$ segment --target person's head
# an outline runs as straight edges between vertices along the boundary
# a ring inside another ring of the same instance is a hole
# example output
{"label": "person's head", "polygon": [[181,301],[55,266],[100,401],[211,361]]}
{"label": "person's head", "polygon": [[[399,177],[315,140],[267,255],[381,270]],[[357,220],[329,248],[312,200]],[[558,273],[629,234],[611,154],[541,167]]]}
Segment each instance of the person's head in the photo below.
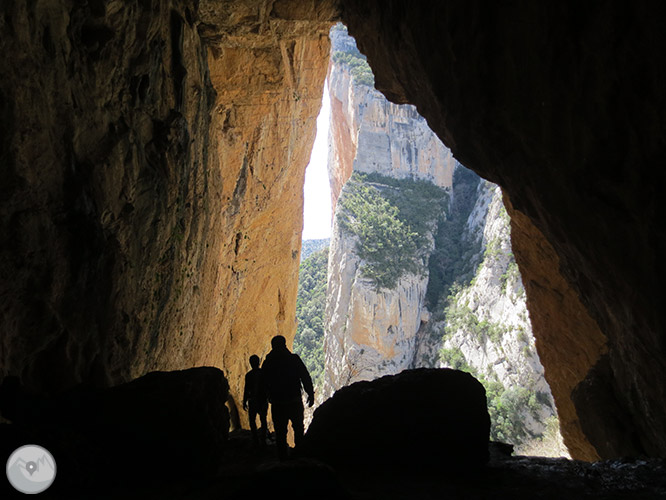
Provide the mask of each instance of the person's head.
{"label": "person's head", "polygon": [[286,341],[285,337],[281,335],[277,335],[273,337],[271,341],[271,345],[273,350],[287,350]]}
{"label": "person's head", "polygon": [[252,355],[249,359],[249,364],[250,362],[251,367],[255,369],[259,367],[260,362],[260,358],[256,355]]}

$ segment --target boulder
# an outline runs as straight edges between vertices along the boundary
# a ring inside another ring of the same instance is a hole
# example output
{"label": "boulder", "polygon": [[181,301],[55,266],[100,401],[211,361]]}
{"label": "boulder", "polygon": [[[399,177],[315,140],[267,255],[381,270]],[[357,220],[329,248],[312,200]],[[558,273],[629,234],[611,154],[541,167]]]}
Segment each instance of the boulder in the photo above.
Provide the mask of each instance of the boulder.
{"label": "boulder", "polygon": [[490,422],[483,385],[467,373],[450,369],[415,369],[369,381],[358,382],[339,390],[316,410],[312,421],[302,443],[297,450],[302,455],[318,458],[332,465],[372,465],[383,468],[392,467],[422,470],[426,468],[477,468],[487,463]]}
{"label": "boulder", "polygon": [[3,416],[12,420],[12,424],[3,426],[2,434],[8,443],[27,444],[25,440],[44,446],[52,452],[58,465],[59,484],[66,487],[102,484],[112,480],[114,484],[143,483],[170,477],[186,477],[195,474],[203,476],[215,472],[229,433],[229,414],[225,404],[229,393],[229,385],[222,371],[212,367],[199,367],[180,371],[166,372],[152,372],[130,382],[106,389],[80,387],[54,397],[44,398],[28,395],[10,379],[0,392]]}

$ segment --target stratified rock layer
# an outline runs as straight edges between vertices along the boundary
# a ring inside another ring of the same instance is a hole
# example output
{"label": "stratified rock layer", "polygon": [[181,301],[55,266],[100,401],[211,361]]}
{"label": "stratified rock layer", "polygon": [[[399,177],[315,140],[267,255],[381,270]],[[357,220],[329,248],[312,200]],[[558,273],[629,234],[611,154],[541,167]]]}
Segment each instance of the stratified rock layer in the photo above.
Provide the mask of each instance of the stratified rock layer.
{"label": "stratified rock layer", "polygon": [[303,191],[304,177],[316,131],[316,118],[320,109],[329,51],[328,28],[335,11],[329,2],[261,1],[255,4],[206,1],[200,7],[202,22],[198,28],[207,43],[211,81],[217,93],[212,115],[215,128],[210,132],[219,149],[219,160],[209,167],[222,173],[223,181],[213,209],[222,211],[216,230],[225,243],[209,271],[220,279],[206,290],[216,299],[209,313],[215,316],[215,326],[209,330],[208,353],[229,375],[232,396],[239,400],[242,376],[249,368],[247,359],[252,353],[262,357],[270,351],[270,338],[279,333],[291,341],[296,331],[295,312],[303,214]]}
{"label": "stratified rock layer", "polygon": [[[527,241],[518,230],[512,240],[516,254],[551,247],[556,258],[542,261],[523,271],[530,311],[550,310],[556,313],[534,330],[549,385],[564,387],[555,396],[561,418],[580,421],[582,428],[604,428],[604,432],[586,435],[592,447],[578,434],[564,431],[569,449],[580,449],[579,458],[641,454],[666,455],[666,376],[663,303],[666,272],[662,262],[666,239],[659,201],[666,160],[666,137],[664,130],[666,74],[658,61],[666,46],[663,18],[651,4],[578,3],[480,4],[464,1],[409,5],[399,1],[343,2],[343,18],[374,71],[377,87],[395,102],[412,102],[461,163],[501,186],[517,213],[525,214]],[[584,384],[596,398],[579,397],[570,405],[571,384],[587,378],[607,348],[606,368],[593,371],[594,384]],[[558,298],[554,287],[543,291],[543,279],[562,284],[565,296],[580,300],[581,307],[553,309],[554,303],[570,304]],[[570,316],[582,318],[575,328],[576,342],[552,341],[556,331],[568,330]],[[631,440],[624,439],[627,424],[636,432]],[[575,372],[564,385],[560,370]],[[604,417],[620,409],[622,419]]]}
{"label": "stratified rock layer", "polygon": [[[391,179],[417,179],[431,182],[441,188],[451,188],[456,161],[413,106],[393,104],[370,85],[361,82],[354,76],[352,67],[339,54],[358,55],[354,41],[343,26],[337,25],[331,30],[332,54],[327,79],[331,106],[328,168],[333,206],[335,211],[329,255],[326,322],[324,395],[329,396],[336,390],[350,383],[396,373],[419,364],[414,361],[418,330],[429,316],[424,305],[428,282],[427,261],[433,249],[438,217],[444,214],[423,214],[425,244],[419,248],[422,272],[406,272],[401,274],[391,289],[381,288],[364,274],[365,263],[358,252],[359,238],[340,221],[347,216],[343,206],[336,206],[344,186],[353,172],[378,174]],[[363,224],[373,224],[364,219]]]}
{"label": "stratified rock layer", "polygon": [[[532,323],[528,314],[524,286],[512,252],[510,219],[502,202],[502,193],[499,187],[487,181],[481,181],[476,190],[474,204],[460,239],[481,252],[467,257],[470,267],[475,268],[472,278],[460,280],[447,299],[445,313],[433,314],[433,324],[426,325],[433,330],[445,333],[441,356],[444,366],[457,368],[456,363],[463,363],[459,355],[463,356],[464,364],[490,388],[489,407],[492,422],[491,437],[496,440],[523,446],[534,436],[543,436],[549,419],[556,415],[550,389],[544,375],[544,370],[536,351]],[[554,456],[566,455],[568,451],[563,446],[549,451]],[[505,410],[511,407],[511,397],[521,398],[514,413]],[[501,384],[502,392],[493,392],[493,382]],[[524,454],[522,447],[517,447],[517,453]]]}
{"label": "stratified rock layer", "polygon": [[428,180],[442,188],[451,187],[453,171],[457,163],[450,151],[432,131],[413,105],[397,105],[389,101],[372,86],[356,82],[349,65],[334,60],[336,53],[352,54],[356,52],[354,39],[348,35],[345,27],[337,24],[330,32],[333,58],[329,64],[327,81],[331,106],[328,171],[331,182],[332,205],[334,210],[343,186],[354,171],[364,173],[376,172],[395,178],[415,178]]}

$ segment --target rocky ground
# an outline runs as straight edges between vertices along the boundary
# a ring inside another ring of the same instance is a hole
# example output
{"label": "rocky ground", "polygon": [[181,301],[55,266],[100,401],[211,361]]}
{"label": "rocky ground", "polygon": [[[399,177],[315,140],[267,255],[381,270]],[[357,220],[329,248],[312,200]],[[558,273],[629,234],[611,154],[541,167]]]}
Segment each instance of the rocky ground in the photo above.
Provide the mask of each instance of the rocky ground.
{"label": "rocky ground", "polygon": [[229,445],[216,474],[211,477],[139,486],[129,490],[122,486],[97,492],[91,497],[89,492],[80,496],[72,495],[62,498],[139,499],[189,499],[194,500],[271,498],[310,499],[388,500],[437,499],[588,499],[651,499],[666,498],[666,462],[662,460],[617,460],[589,463],[574,460],[504,455],[500,452],[491,454],[491,462],[480,472],[451,476],[445,471],[431,471],[403,473],[394,469],[375,469],[370,463],[367,468],[334,469],[319,461],[303,458],[296,458],[278,463],[274,447],[271,443],[262,454],[253,449],[248,430],[230,435]]}
{"label": "rocky ground", "polygon": [[[54,456],[58,470],[53,485],[39,497],[45,499],[197,500],[275,498],[306,499],[505,499],[562,498],[645,499],[666,498],[666,460],[616,460],[592,463],[563,459],[511,456],[512,446],[498,443],[486,447],[489,425],[482,385],[468,374],[454,370],[408,370],[396,375],[350,385],[320,405],[301,445],[288,460],[279,462],[272,437],[262,450],[254,446],[249,431],[240,430],[228,433],[228,414],[224,405],[228,386],[220,370],[205,367],[177,372],[156,372],[108,390],[79,390],[48,400],[30,396],[8,382],[0,386],[0,411],[15,423],[0,425],[0,456],[9,456],[16,447],[30,443],[45,446]],[[4,480],[0,484],[0,499],[24,498]],[[438,394],[438,404],[426,395]]]}

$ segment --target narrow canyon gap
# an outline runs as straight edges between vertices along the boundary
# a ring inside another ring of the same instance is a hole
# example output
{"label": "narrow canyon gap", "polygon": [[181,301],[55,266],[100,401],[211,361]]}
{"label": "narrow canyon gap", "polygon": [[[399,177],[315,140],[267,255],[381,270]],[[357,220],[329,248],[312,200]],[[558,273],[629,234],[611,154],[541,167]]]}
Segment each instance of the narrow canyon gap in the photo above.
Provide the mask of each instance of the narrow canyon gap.
{"label": "narrow canyon gap", "polygon": [[135,5],[73,4],[65,1],[1,4],[2,64],[0,84],[0,154],[3,178],[0,217],[1,375],[18,374],[33,390],[54,391],[82,382],[111,385],[156,369],[177,369],[198,365],[217,365],[227,372],[236,400],[249,353],[261,354],[275,332],[293,338],[297,268],[299,260],[303,173],[311,148],[328,56],[328,28],[342,19],[373,67],[377,87],[392,101],[413,103],[460,162],[503,188],[512,219],[513,248],[525,282],[539,353],[557,404],[567,444],[575,458],[666,454],[666,374],[663,305],[665,239],[658,194],[664,184],[666,71],[660,61],[666,47],[663,19],[645,3],[528,3],[508,6],[456,1],[434,6],[393,1],[337,2],[255,1],[147,2]]}

